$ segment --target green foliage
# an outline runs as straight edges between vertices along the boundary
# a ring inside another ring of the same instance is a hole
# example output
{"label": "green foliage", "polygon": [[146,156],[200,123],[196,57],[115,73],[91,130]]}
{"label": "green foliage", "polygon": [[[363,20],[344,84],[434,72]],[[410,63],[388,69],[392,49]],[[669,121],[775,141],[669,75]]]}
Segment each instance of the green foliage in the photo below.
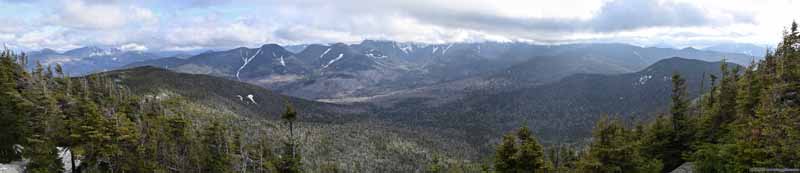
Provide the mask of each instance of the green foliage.
{"label": "green foliage", "polygon": [[495,170],[498,172],[534,172],[543,171],[548,168],[545,159],[543,148],[533,136],[530,130],[526,127],[522,127],[514,134],[509,133],[504,136],[501,143],[498,145],[495,158]]}
{"label": "green foliage", "polygon": [[207,129],[205,133],[203,142],[206,146],[206,150],[208,153],[205,159],[205,172],[222,173],[233,172],[229,170],[231,166],[229,155],[227,152],[229,151],[228,146],[230,145],[225,137],[226,133],[226,129],[217,121],[213,121]]}
{"label": "green foliage", "polygon": [[619,120],[612,119],[605,117],[598,122],[593,132],[593,141],[590,145],[587,154],[586,152],[578,163],[578,167],[581,172],[651,172],[658,171],[662,168],[660,160],[648,159],[642,156],[639,149],[637,138],[631,130],[625,128]]}
{"label": "green foliage", "polygon": [[21,153],[17,151],[15,145],[22,143],[22,135],[20,130],[23,124],[22,119],[22,111],[18,109],[17,105],[19,105],[21,95],[17,89],[18,82],[24,74],[20,65],[16,63],[17,57],[8,51],[0,52],[0,163],[7,163],[21,158]]}
{"label": "green foliage", "polygon": [[445,166],[444,162],[441,157],[438,154],[433,156],[431,162],[427,167],[426,171],[424,172],[431,173],[440,173],[444,172],[444,168]]}
{"label": "green foliage", "polygon": [[578,153],[573,146],[559,144],[551,147],[547,149],[548,158],[553,165],[554,172],[567,172],[571,170],[575,170],[577,165],[576,164],[578,160]]}

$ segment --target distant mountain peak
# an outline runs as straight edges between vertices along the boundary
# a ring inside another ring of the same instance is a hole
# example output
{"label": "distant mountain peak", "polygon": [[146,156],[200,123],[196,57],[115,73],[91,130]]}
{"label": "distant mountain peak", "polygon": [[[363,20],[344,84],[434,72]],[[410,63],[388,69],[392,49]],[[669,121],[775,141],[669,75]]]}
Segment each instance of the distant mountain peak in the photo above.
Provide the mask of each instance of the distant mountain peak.
{"label": "distant mountain peak", "polygon": [[58,52],[52,49],[48,48],[45,48],[39,51],[40,53],[49,54],[57,54]]}
{"label": "distant mountain peak", "polygon": [[700,60],[684,58],[680,57],[671,57],[669,58],[663,59],[658,61],[650,66],[651,67],[656,67],[665,65],[670,64],[668,65],[676,64],[680,64],[699,63],[708,63],[708,62]]}
{"label": "distant mountain peak", "polygon": [[699,50],[693,47],[689,46],[690,47],[686,47],[680,50],[694,51],[699,51]]}
{"label": "distant mountain peak", "polygon": [[260,47],[263,49],[283,49],[283,47],[277,44],[271,43],[269,44],[265,44]]}

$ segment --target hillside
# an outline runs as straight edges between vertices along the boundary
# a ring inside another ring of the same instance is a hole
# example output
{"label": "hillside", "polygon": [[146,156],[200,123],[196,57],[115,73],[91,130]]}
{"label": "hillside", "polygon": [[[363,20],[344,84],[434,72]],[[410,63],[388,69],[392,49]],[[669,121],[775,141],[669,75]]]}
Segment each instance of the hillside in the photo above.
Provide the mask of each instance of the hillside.
{"label": "hillside", "polygon": [[215,107],[232,110],[235,114],[256,118],[277,119],[279,114],[283,113],[284,107],[287,103],[297,107],[300,113],[310,120],[343,121],[354,119],[366,113],[366,108],[353,106],[346,106],[309,101],[293,97],[284,96],[254,85],[211,76],[180,73],[148,66],[129,69],[113,71],[94,75],[110,78],[119,84],[129,87],[135,94],[144,95],[164,96],[168,97],[172,94],[176,94],[211,107]]}
{"label": "hillside", "polygon": [[[671,86],[670,76],[675,72],[682,74],[687,80],[690,97],[697,97],[700,92],[701,75],[720,75],[720,64],[681,58],[669,58],[658,62],[638,72],[632,73],[603,75],[599,74],[575,74],[549,84],[525,87],[508,91],[492,92],[488,90],[477,90],[451,102],[439,105],[430,106],[414,104],[420,99],[410,99],[396,103],[394,106],[402,109],[390,109],[387,114],[394,115],[393,119],[417,124],[464,129],[481,134],[499,132],[516,127],[525,121],[544,140],[550,142],[579,139],[586,136],[596,120],[604,114],[636,121],[651,120],[656,113],[664,112],[668,104]],[[705,87],[711,86],[707,80]]]}

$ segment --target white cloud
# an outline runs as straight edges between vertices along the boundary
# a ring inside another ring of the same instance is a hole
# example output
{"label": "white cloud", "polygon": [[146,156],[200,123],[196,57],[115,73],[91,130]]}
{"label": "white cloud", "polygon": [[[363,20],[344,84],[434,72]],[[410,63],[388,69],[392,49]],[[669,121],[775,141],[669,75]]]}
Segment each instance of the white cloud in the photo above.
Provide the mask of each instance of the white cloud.
{"label": "white cloud", "polygon": [[[13,27],[0,28],[0,41],[25,49],[53,48],[60,50],[86,45],[126,45],[149,50],[179,50],[212,48],[219,49],[246,46],[252,47],[267,43],[292,44],[308,43],[355,42],[365,39],[384,39],[433,43],[487,41],[527,41],[545,43],[598,42],[618,41],[644,45],[666,43],[678,45],[707,44],[726,41],[772,44],[780,38],[780,30],[792,20],[800,16],[800,3],[791,1],[723,0],[694,1],[690,0],[570,0],[548,1],[508,0],[378,0],[299,0],[295,1],[275,0],[226,0],[222,1],[202,0],[185,1],[135,0],[39,0],[43,2],[15,6],[28,7],[17,11],[0,10],[0,22],[13,23]],[[17,13],[24,16],[5,17]]]}
{"label": "white cloud", "polygon": [[156,23],[158,19],[150,10],[133,6],[127,6],[123,4],[112,3],[114,1],[98,1],[99,3],[91,3],[95,1],[70,0],[61,0],[61,6],[56,13],[51,19],[51,22],[62,26],[66,26],[81,29],[117,29],[126,26],[136,24],[151,24]]}

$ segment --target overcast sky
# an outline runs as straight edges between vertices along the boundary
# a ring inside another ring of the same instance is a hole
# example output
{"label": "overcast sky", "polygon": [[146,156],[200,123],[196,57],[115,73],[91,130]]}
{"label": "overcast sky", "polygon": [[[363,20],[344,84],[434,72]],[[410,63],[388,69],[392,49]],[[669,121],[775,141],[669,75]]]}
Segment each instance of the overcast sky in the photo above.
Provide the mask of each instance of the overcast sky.
{"label": "overcast sky", "polygon": [[690,46],[701,47],[722,42],[736,42],[771,45],[779,41],[782,29],[800,17],[800,2],[789,0],[540,0],[189,0],[183,1],[163,0],[0,0],[0,42],[15,50],[37,50],[43,48],[65,50],[89,45],[112,46],[135,50],[172,50],[219,49],[243,46],[252,47],[267,43],[290,44],[343,42],[355,43],[365,39],[377,39],[431,43],[497,41],[521,41],[550,44],[589,42],[619,42],[645,46],[658,45]]}

